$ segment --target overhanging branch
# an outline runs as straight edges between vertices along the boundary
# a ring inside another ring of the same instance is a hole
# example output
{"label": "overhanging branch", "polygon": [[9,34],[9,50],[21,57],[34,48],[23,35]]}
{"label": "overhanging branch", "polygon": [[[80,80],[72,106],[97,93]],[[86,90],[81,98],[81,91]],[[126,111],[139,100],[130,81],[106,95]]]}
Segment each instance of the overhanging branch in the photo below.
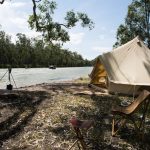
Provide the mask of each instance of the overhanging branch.
{"label": "overhanging branch", "polygon": [[3,4],[5,0],[1,0],[0,3],[1,4]]}
{"label": "overhanging branch", "polygon": [[[37,3],[41,1],[42,0],[32,0],[33,4],[33,12],[34,20],[36,25],[37,31],[41,28],[46,28],[42,26],[43,27],[39,26],[38,18],[37,20],[36,7],[37,7],[36,4]],[[69,27],[68,26],[64,24],[59,24],[58,22],[58,25],[63,26],[64,26],[64,27],[69,29]]]}
{"label": "overhanging branch", "polygon": [[63,24],[56,23],[59,24],[57,25],[63,26],[68,29],[70,29],[67,25]]}
{"label": "overhanging branch", "polygon": [[37,0],[39,1],[35,0],[35,2],[40,2],[42,0]]}
{"label": "overhanging branch", "polygon": [[36,9],[37,8],[36,3],[40,2],[42,0],[32,0],[33,4],[33,13],[34,19],[36,26],[37,31],[41,30],[39,29],[44,29],[45,27],[44,26],[40,26],[37,18]]}
{"label": "overhanging branch", "polygon": [[[36,27],[38,31],[39,25],[38,20],[37,20],[36,7],[36,3],[37,1],[33,0],[32,0],[33,4],[33,13],[34,19],[36,23]],[[40,0],[38,1],[39,2],[40,2]]]}

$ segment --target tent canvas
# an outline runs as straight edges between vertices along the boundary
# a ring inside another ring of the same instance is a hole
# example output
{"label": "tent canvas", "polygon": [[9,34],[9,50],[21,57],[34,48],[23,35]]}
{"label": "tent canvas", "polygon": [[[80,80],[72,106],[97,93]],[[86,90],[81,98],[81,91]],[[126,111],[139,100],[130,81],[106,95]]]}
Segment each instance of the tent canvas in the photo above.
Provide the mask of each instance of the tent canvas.
{"label": "tent canvas", "polygon": [[108,80],[108,88],[109,92],[121,93],[126,94],[132,94],[137,92],[142,88],[150,88],[150,51],[142,41],[137,37],[125,44],[117,48],[110,52],[100,55],[98,59],[99,59],[105,70],[107,74]]}

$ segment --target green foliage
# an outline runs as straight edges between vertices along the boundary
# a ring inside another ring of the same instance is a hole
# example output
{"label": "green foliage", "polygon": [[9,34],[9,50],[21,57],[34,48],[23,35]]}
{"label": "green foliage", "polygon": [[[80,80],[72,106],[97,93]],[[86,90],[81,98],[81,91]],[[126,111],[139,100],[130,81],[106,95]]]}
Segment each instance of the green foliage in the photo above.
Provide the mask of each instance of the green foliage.
{"label": "green foliage", "polygon": [[83,59],[81,55],[80,55],[75,52],[73,52],[63,49],[58,45],[49,44],[45,45],[42,39],[34,38],[35,39],[30,39],[26,37],[26,35],[19,33],[17,35],[17,40],[15,45],[11,41],[11,37],[4,32],[5,31],[0,31],[0,68],[7,68],[9,64],[13,67],[47,67],[50,65],[55,65],[58,67],[66,67],[85,66],[89,66],[91,65],[90,61],[86,60]]}
{"label": "green foliage", "polygon": [[[43,39],[32,39],[32,40],[28,38],[23,34],[19,33],[20,34],[17,34],[18,39],[15,44],[11,43],[11,38],[7,35],[6,35],[4,31],[0,31],[0,67],[6,67],[8,63],[9,64],[11,64],[13,68],[14,67],[22,67],[26,66],[37,67],[45,67],[49,65],[53,64],[57,66],[86,66],[91,64],[88,60],[84,60],[81,55],[76,54],[78,53],[73,53],[67,50],[64,50],[59,46],[61,41],[63,43],[70,40],[69,34],[67,29],[69,29],[75,26],[77,22],[81,22],[81,26],[84,27],[89,27],[90,30],[94,27],[94,23],[88,17],[85,13],[76,12],[78,13],[76,13],[72,10],[68,12],[67,13],[63,23],[56,22],[53,20],[53,16],[55,11],[57,7],[57,3],[55,1],[49,0],[32,0],[33,6],[33,14],[29,16],[28,22],[31,28],[31,29],[35,29],[37,31],[42,33],[43,37]],[[5,0],[1,0],[0,4],[4,4]],[[54,42],[60,43],[57,45],[53,45]]]}
{"label": "green foliage", "polygon": [[[88,17],[86,14],[78,12],[79,13],[76,13],[72,10],[67,12],[65,19],[65,23],[63,23],[55,22],[53,19],[54,12],[57,7],[57,5],[55,1],[43,0],[42,2],[41,0],[37,7],[37,12],[36,9],[36,4],[35,2],[34,12],[32,16],[31,14],[28,21],[31,28],[31,29],[35,29],[39,32],[42,32],[44,38],[46,42],[50,42],[52,43],[55,41],[60,42],[64,42],[69,41],[69,37],[68,32],[66,29],[69,29],[75,26],[77,22],[81,22],[81,26],[84,27],[89,27],[89,29],[92,29],[94,27],[94,23]],[[38,15],[37,13],[38,11]]]}
{"label": "green foliage", "polygon": [[148,0],[133,0],[131,4],[128,6],[128,10],[127,15],[125,19],[125,24],[120,25],[117,31],[117,41],[114,46],[115,47],[116,47],[125,43],[129,41],[135,37],[138,36],[147,44],[150,49],[150,1]]}
{"label": "green foliage", "polygon": [[65,19],[67,22],[67,27],[74,27],[78,21],[78,17],[77,19],[75,12],[72,10],[68,12],[67,13]]}

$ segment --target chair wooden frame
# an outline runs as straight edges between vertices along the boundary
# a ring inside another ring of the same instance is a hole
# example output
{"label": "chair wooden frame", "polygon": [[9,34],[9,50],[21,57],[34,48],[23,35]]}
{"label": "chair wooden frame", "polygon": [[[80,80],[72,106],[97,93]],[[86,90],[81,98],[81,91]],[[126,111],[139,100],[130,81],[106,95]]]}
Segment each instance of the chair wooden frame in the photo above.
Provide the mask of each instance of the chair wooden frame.
{"label": "chair wooden frame", "polygon": [[[150,100],[149,101],[150,97],[150,92],[146,90],[143,90],[135,100],[128,106],[119,106],[112,108],[112,112],[111,110],[113,116],[112,123],[112,136],[115,136],[122,127],[126,124],[128,120],[131,120],[135,128],[136,133],[137,133],[140,137],[142,132],[142,139],[144,135],[145,123],[145,119],[148,107]],[[143,108],[142,118],[140,120],[139,125],[137,124],[133,114],[136,112],[141,105],[145,106]],[[122,118],[118,119],[114,118],[117,116],[119,116]],[[120,125],[117,129],[115,128],[119,123]]]}
{"label": "chair wooden frame", "polygon": [[[87,146],[85,142],[84,137],[81,130],[84,130],[85,132],[85,134],[88,130],[89,129],[92,127],[94,122],[92,121],[94,120],[77,120],[79,119],[75,120],[78,122],[75,124],[73,124],[71,123],[73,129],[76,135],[76,139],[77,138],[73,144],[72,144],[68,150],[70,150],[76,145],[74,144],[78,144],[79,150],[80,148],[80,146],[81,144],[82,149],[85,150],[87,149]],[[80,144],[79,146],[79,142]]]}
{"label": "chair wooden frame", "polygon": [[[74,131],[76,134],[77,141],[76,139],[75,141],[68,150],[71,150],[75,145],[75,143],[76,145],[79,141],[83,150],[86,150],[86,146],[87,147],[85,142],[84,139],[84,138],[81,131],[78,127],[73,127]],[[80,149],[79,143],[78,145],[79,149]]]}

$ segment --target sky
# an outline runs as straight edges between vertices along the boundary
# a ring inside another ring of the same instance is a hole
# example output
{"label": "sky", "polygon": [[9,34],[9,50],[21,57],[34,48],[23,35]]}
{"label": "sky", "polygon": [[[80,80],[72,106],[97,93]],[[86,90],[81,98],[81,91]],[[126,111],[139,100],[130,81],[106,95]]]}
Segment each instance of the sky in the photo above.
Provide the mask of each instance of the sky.
{"label": "sky", "polygon": [[[64,44],[63,47],[64,48],[82,55],[86,59],[91,60],[95,58],[99,55],[108,51],[111,51],[113,46],[116,41],[116,35],[117,29],[121,23],[123,24],[127,13],[128,5],[131,4],[132,0],[76,0],[55,0],[57,3],[57,9],[54,17],[55,21],[63,23],[66,12],[70,10],[74,10],[76,12],[83,12],[87,14],[92,20],[95,24],[94,30],[90,30],[87,28],[82,28],[79,23],[78,25],[69,31],[70,41]],[[28,20],[28,16],[32,14],[32,0],[8,0],[2,5],[0,5],[0,24],[1,26],[0,30],[4,30],[8,35],[11,35],[13,42],[16,40],[16,34],[21,33],[25,34],[29,37],[35,37],[41,34],[30,29],[27,20]]]}

